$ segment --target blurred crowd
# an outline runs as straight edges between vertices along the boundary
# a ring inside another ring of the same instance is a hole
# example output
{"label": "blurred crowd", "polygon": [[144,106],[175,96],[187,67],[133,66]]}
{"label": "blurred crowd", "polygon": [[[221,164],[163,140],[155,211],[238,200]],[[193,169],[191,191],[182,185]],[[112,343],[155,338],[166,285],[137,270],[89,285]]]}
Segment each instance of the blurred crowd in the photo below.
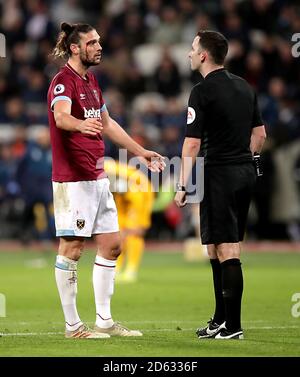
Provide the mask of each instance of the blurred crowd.
{"label": "blurred crowd", "polygon": [[[49,83],[64,61],[54,61],[50,55],[62,21],[91,23],[101,35],[103,58],[99,66],[92,69],[98,78],[110,114],[140,143],[169,157],[180,156],[185,129],[187,101],[191,87],[202,78],[197,74],[190,71],[188,56],[192,40],[199,29],[219,30],[228,38],[230,47],[226,65],[230,71],[245,78],[257,91],[261,110],[269,138],[263,153],[264,175],[258,183],[249,218],[248,239],[281,239],[300,240],[300,59],[292,56],[292,35],[300,32],[300,3],[296,1],[272,0],[171,0],[111,0],[107,1],[91,0],[0,0],[0,31],[6,37],[6,58],[0,58],[0,222],[0,238],[17,237],[26,241],[32,237],[48,239],[54,236],[51,189],[51,154],[49,142],[46,99]],[[149,233],[159,237],[184,237],[193,233],[195,220],[191,211],[179,212],[172,206],[171,194],[160,208],[160,228]],[[107,155],[118,158],[118,149],[106,141]]]}

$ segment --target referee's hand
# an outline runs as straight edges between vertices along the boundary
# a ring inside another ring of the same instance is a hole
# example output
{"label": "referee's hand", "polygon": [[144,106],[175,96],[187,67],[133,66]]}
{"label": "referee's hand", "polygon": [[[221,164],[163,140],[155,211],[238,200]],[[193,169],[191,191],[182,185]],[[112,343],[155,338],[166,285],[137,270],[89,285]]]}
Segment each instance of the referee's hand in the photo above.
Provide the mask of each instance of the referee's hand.
{"label": "referee's hand", "polygon": [[175,196],[174,200],[176,204],[179,208],[184,207],[187,203],[186,196],[186,192],[184,191],[177,191],[176,195]]}

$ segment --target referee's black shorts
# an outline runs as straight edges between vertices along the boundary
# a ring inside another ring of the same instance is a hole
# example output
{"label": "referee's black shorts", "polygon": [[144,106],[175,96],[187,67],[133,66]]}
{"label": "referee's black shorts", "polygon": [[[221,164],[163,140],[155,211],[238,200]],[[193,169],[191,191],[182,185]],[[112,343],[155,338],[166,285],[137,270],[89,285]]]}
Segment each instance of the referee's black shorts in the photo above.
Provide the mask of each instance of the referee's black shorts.
{"label": "referee's black shorts", "polygon": [[203,244],[235,243],[243,240],[249,207],[256,179],[255,169],[251,162],[241,163],[242,164],[210,166],[204,168],[204,196],[203,200],[200,204],[201,239]]}

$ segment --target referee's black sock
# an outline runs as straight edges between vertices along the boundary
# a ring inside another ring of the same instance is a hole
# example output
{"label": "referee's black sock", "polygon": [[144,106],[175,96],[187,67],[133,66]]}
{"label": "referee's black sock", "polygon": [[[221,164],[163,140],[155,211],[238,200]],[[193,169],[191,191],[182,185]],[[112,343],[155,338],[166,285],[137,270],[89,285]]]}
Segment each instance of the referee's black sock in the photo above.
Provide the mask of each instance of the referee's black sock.
{"label": "referee's black sock", "polygon": [[216,322],[217,324],[221,324],[224,322],[225,318],[225,312],[224,301],[222,293],[222,270],[221,265],[219,259],[210,259],[213,275],[214,290],[215,296],[215,311],[213,319],[213,322]]}
{"label": "referee's black sock", "polygon": [[240,260],[236,258],[232,258],[234,259],[229,259],[221,263],[222,271],[222,283],[223,295],[225,307],[225,311],[226,329],[233,331],[237,330],[241,328],[241,305],[243,289],[243,278],[241,264]]}

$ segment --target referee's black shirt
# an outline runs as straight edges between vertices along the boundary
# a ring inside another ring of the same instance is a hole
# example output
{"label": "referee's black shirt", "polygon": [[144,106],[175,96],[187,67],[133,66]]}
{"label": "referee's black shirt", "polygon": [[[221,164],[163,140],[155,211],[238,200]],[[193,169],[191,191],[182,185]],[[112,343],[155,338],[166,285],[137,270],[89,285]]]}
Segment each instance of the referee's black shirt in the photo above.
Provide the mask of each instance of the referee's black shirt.
{"label": "referee's black shirt", "polygon": [[263,125],[260,113],[258,107],[256,94],[247,82],[243,79],[230,73],[226,69],[222,68],[211,72],[207,75],[203,81],[194,86],[191,92],[188,104],[188,109],[186,137],[201,138],[201,145],[200,154],[205,160],[205,165],[231,164],[251,161],[250,140],[252,128]]}

